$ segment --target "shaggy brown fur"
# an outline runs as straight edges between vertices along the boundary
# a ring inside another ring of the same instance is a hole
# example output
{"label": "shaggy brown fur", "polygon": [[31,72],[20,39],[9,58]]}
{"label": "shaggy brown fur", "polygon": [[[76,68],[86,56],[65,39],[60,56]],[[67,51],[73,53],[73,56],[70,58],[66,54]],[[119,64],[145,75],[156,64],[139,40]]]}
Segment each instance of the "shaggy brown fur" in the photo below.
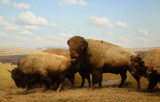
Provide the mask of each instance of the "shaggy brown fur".
{"label": "shaggy brown fur", "polygon": [[[147,52],[147,53],[142,56],[132,56],[131,59],[131,67],[130,65],[132,75],[134,76],[138,76],[138,81],[140,77],[143,76],[148,78],[149,82],[149,84],[148,89],[151,90],[152,90],[155,85],[156,87],[157,82],[160,81],[160,49],[156,48],[157,49],[152,49]],[[140,84],[138,84],[139,89],[140,88]]]}
{"label": "shaggy brown fur", "polygon": [[71,82],[73,86],[74,82],[74,72],[72,72],[72,68],[69,59],[63,56],[52,54],[41,52],[39,52],[34,54],[29,55],[21,65],[17,68],[13,69],[11,73],[12,73],[12,78],[13,78],[15,82],[18,87],[23,87],[23,88],[27,87],[27,90],[31,89],[31,87],[35,84],[44,83],[46,87],[45,90],[49,89],[51,84],[56,80],[57,82],[58,80],[60,84],[58,89],[57,90],[58,93],[63,87],[63,83],[66,76]]}
{"label": "shaggy brown fur", "polygon": [[158,48],[154,48],[156,49],[152,49],[147,52],[149,53],[146,53],[142,59],[144,62],[144,66],[148,67],[147,68],[147,73],[149,81],[149,84],[148,89],[151,90],[155,87],[158,82],[159,80],[160,82],[160,49]]}
{"label": "shaggy brown fur", "polygon": [[43,50],[42,52],[51,53],[52,54],[61,55],[67,57],[69,60],[70,58],[70,54],[69,50],[61,49],[45,49],[47,50]]}
{"label": "shaggy brown fur", "polygon": [[129,66],[129,62],[130,58],[131,55],[135,55],[136,54],[125,49],[112,44],[104,41],[102,42],[101,40],[83,39],[85,38],[78,36],[76,36],[69,39],[68,42],[70,53],[70,54],[72,61],[73,61],[79,65],[79,69],[82,69],[84,74],[85,72],[86,74],[91,73],[92,75],[92,83],[94,87],[94,84],[99,83],[100,88],[103,85],[101,84],[102,78],[102,73],[111,73],[120,74],[122,78],[121,84],[119,86],[121,87],[125,80],[127,76],[126,77],[126,72]]}
{"label": "shaggy brown fur", "polygon": [[[55,54],[64,56],[70,59],[71,59],[70,56],[70,51],[69,50],[59,49],[49,49],[42,51],[45,52]],[[90,77],[89,73],[85,74],[83,70],[80,70],[78,71],[81,77],[82,77],[82,81],[81,86],[82,88],[84,86],[85,78],[87,78],[89,84],[89,88],[91,85]],[[75,72],[78,70],[76,69],[74,72]],[[75,64],[74,67],[76,67]]]}

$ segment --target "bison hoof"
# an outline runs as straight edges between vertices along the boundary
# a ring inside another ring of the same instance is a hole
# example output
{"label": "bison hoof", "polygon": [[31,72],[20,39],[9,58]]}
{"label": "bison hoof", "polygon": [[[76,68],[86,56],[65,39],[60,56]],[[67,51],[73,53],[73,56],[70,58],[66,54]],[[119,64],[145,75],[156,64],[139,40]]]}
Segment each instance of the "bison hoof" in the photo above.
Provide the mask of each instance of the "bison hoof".
{"label": "bison hoof", "polygon": [[122,85],[119,85],[119,88],[122,88]]}
{"label": "bison hoof", "polygon": [[48,89],[43,89],[42,92],[44,92],[48,91]]}
{"label": "bison hoof", "polygon": [[84,86],[85,85],[81,85],[80,88],[83,88]]}
{"label": "bison hoof", "polygon": [[95,90],[95,86],[91,86],[91,89],[94,90]]}

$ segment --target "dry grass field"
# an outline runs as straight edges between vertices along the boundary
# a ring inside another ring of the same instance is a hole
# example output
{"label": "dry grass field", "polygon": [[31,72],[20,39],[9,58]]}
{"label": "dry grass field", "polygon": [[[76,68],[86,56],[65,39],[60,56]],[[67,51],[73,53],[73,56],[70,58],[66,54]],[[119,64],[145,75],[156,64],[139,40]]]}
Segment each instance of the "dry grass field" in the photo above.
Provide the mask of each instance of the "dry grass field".
{"label": "dry grass field", "polygon": [[21,48],[12,46],[10,47],[0,47],[0,56],[4,56],[13,55],[20,55],[29,54],[37,51],[39,50],[28,48]]}
{"label": "dry grass field", "polygon": [[127,72],[128,76],[123,88],[118,88],[118,84],[120,83],[120,77],[119,75],[111,74],[103,74],[103,86],[102,88],[98,88],[98,87],[94,90],[88,88],[88,84],[86,79],[85,87],[84,88],[80,88],[81,79],[79,75],[80,74],[76,74],[75,83],[75,88],[70,89],[70,84],[67,79],[66,82],[65,89],[59,93],[56,93],[56,91],[50,91],[43,93],[42,90],[44,88],[39,88],[31,90],[29,94],[25,95],[24,93],[24,89],[20,89],[15,86],[14,82],[11,78],[10,74],[7,70],[7,69],[12,70],[12,69],[17,66],[11,66],[9,63],[5,64],[0,63],[0,102],[160,102],[160,91],[156,88],[153,93],[149,93],[145,92],[146,86],[147,88],[148,81],[144,78],[141,79],[142,87],[142,92],[137,91],[136,88],[136,83],[133,77],[128,73]]}

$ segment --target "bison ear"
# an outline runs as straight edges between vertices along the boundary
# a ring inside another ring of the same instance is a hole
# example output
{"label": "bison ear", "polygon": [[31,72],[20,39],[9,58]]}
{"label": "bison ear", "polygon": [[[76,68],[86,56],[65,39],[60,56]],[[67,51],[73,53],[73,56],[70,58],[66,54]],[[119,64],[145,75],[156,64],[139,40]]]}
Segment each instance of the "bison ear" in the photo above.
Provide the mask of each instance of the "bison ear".
{"label": "bison ear", "polygon": [[11,74],[13,72],[7,69],[7,72],[8,70]]}

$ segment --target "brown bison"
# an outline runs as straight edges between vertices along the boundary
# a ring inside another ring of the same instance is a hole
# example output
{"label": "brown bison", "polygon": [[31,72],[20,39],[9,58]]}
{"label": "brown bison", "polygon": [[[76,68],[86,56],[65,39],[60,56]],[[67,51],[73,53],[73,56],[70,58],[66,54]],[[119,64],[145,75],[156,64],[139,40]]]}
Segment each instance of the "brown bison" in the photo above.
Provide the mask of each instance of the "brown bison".
{"label": "brown bison", "polygon": [[147,77],[146,71],[147,69],[148,68],[144,66],[144,61],[142,61],[142,55],[138,54],[139,55],[132,55],[130,58],[130,71],[133,77],[136,79],[137,83],[137,87],[140,91],[141,88],[140,81],[141,76],[146,77]]}
{"label": "brown bison", "polygon": [[[70,51],[69,50],[61,49],[46,49],[48,50],[43,50],[43,52],[52,53],[53,54],[62,55],[70,59],[71,59],[70,56]],[[80,69],[82,70],[77,70],[82,78],[81,88],[82,87],[84,86],[85,78],[87,78],[89,84],[89,88],[91,85],[90,76],[88,72],[87,74],[83,72],[86,70],[84,70]]]}
{"label": "brown bison", "polygon": [[[137,75],[135,76],[140,76],[137,78],[140,78],[142,76],[147,77],[149,81],[148,89],[149,91],[153,89],[154,86],[156,86],[157,82],[160,81],[160,49],[158,48],[154,48],[156,49],[152,49],[147,52],[147,53],[142,56],[132,56],[131,59],[131,70],[132,74]],[[140,82],[138,85],[139,89],[140,87]]]}
{"label": "brown bison", "polygon": [[70,51],[71,61],[79,66],[78,68],[87,76],[88,76],[90,72],[92,75],[92,80],[93,88],[96,83],[99,83],[100,88],[102,85],[102,73],[111,73],[120,74],[122,79],[120,84],[119,87],[121,87],[126,79],[126,73],[129,66],[130,57],[131,55],[135,55],[136,54],[125,49],[107,42],[99,40],[85,39],[82,37],[78,36],[74,36],[68,40],[69,49]]}
{"label": "brown bison", "polygon": [[44,91],[49,89],[51,84],[52,84],[56,81],[58,81],[59,85],[59,87],[57,90],[58,93],[63,87],[63,83],[66,76],[71,82],[73,86],[74,82],[74,72],[72,71],[72,67],[69,59],[63,56],[52,54],[47,53],[43,52],[37,52],[39,53],[35,53],[28,56],[20,66],[16,68],[11,71],[11,75],[17,86],[18,87],[27,88],[26,91],[26,92],[30,89],[31,89],[33,85],[43,83],[45,84],[45,89]]}

